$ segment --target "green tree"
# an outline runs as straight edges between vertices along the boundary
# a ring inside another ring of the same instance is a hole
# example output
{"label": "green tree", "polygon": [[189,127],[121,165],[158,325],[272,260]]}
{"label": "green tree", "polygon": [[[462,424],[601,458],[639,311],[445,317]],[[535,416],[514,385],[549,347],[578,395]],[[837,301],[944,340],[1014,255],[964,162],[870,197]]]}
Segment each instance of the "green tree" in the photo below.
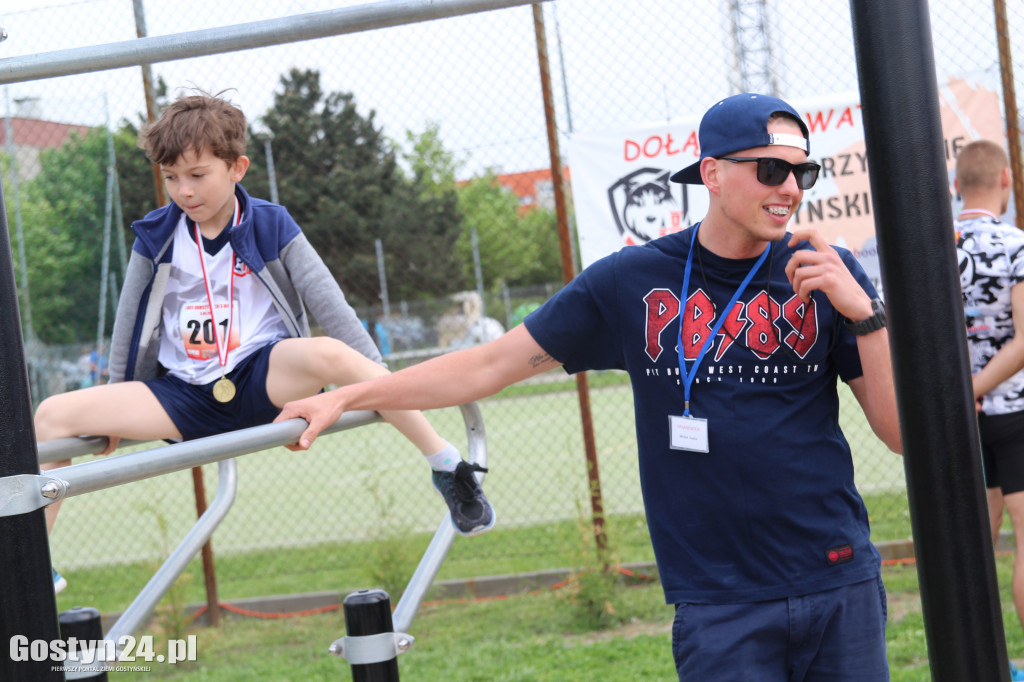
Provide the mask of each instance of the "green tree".
{"label": "green tree", "polygon": [[435,196],[444,196],[455,192],[457,188],[457,174],[464,165],[464,161],[448,150],[444,148],[440,133],[440,123],[429,120],[423,133],[418,134],[412,131],[406,131],[406,144],[408,151],[402,151],[402,158],[410,168],[413,182],[425,193]]}
{"label": "green tree", "polygon": [[424,175],[422,184],[405,176],[398,165],[397,150],[374,123],[375,111],[363,116],[357,110],[353,93],[324,93],[317,70],[293,70],[281,78],[281,88],[275,95],[273,105],[260,119],[263,129],[252,131],[250,153],[253,162],[244,184],[254,196],[269,197],[265,140],[271,140],[278,195],[355,304],[376,304],[380,295],[375,240],[381,239],[385,250],[388,291],[392,298],[416,298],[449,290],[452,270],[451,249],[459,230],[454,191],[437,195]]}
{"label": "green tree", "polygon": [[553,211],[541,208],[530,209],[520,215],[519,202],[515,193],[501,186],[495,174],[490,171],[484,175],[473,179],[459,187],[459,208],[464,220],[464,229],[456,245],[457,256],[471,275],[473,266],[471,230],[475,228],[478,240],[482,275],[485,287],[492,290],[503,283],[509,286],[522,286],[560,281],[560,254],[555,215]]}
{"label": "green tree", "polygon": [[[19,188],[34,332],[46,343],[81,343],[95,341],[98,319],[102,252],[107,190],[108,145],[106,129],[96,127],[83,136],[73,133],[61,148],[42,150],[39,159],[41,170],[33,179],[19,183]],[[110,267],[118,287],[122,281],[116,239],[120,237],[118,225],[112,224]],[[134,146],[134,140],[120,132],[114,136],[115,154]],[[113,314],[108,310],[105,333],[111,330]]]}

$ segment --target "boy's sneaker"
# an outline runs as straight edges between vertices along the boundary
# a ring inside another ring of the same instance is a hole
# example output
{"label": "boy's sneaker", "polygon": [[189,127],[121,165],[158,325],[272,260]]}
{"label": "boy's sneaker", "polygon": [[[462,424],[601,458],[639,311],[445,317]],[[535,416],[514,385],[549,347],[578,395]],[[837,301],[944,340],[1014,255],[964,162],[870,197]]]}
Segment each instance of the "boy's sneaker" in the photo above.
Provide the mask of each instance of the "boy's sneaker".
{"label": "boy's sneaker", "polygon": [[477,471],[487,473],[487,469],[475,463],[471,464],[463,460],[459,462],[455,472],[433,471],[432,476],[433,484],[448,505],[453,525],[458,533],[465,536],[470,536],[482,533],[490,529],[494,523],[494,512],[473,474]]}
{"label": "boy's sneaker", "polygon": [[67,587],[67,583],[66,579],[61,576],[55,569],[52,569],[53,578],[54,584],[54,588],[55,594],[60,592]]}

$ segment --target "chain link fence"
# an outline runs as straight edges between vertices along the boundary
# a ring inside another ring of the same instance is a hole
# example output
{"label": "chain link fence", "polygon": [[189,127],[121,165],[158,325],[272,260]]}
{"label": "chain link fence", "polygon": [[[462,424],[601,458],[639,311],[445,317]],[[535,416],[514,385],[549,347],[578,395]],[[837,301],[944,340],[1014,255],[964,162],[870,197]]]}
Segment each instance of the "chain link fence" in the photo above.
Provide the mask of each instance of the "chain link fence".
{"label": "chain link fence", "polygon": [[[561,286],[560,258],[533,14],[526,6],[430,22],[151,65],[155,109],[194,88],[230,97],[249,117],[251,168],[243,183],[249,193],[285,204],[324,258],[394,368],[492,338],[514,325]],[[148,113],[141,68],[136,67],[4,85],[5,112],[0,159],[35,400],[103,380],[103,356],[131,237],[129,223],[157,206],[155,176],[134,141]],[[849,9],[845,3],[635,0],[559,0],[542,5],[559,138],[563,151],[578,134],[699,116],[712,101],[738,91],[772,91],[791,100],[858,91]],[[407,565],[445,512],[416,450],[385,424],[324,438],[311,453],[272,451],[242,458],[236,507],[214,537],[221,599],[364,586],[388,580],[384,572]],[[475,576],[490,561],[510,572],[564,567],[579,557],[565,548],[585,543],[589,491],[577,394],[564,375],[551,374],[482,402],[492,468],[486,486],[500,521],[493,534],[457,543],[440,577]],[[55,563],[71,582],[61,603],[81,603],[115,586],[133,594],[196,518],[192,486],[182,473],[69,500],[50,540]],[[638,483],[630,390],[621,374],[593,375],[591,397],[609,543],[622,562],[651,560]],[[0,10],[0,24],[9,32],[0,59],[136,38],[137,20],[126,0],[86,0],[39,9]],[[987,0],[933,0],[931,16],[939,84],[958,79],[1000,82],[993,4]],[[877,541],[907,538],[910,534],[902,462],[873,437],[851,396],[844,394],[843,425],[856,456],[858,483],[868,502]],[[149,1],[143,11],[148,36],[166,35],[329,9],[357,3],[320,0]],[[1009,4],[1017,105],[1024,106],[1024,6]],[[439,432],[465,451],[466,439],[457,409],[429,413]],[[208,467],[207,485],[216,483],[216,468]]]}

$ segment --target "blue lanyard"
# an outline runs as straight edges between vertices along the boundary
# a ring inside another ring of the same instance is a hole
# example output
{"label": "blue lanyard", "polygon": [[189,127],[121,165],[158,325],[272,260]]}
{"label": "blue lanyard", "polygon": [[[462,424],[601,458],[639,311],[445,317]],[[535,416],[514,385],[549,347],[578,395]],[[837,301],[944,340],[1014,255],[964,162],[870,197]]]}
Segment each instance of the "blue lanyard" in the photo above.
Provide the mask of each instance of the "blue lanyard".
{"label": "blue lanyard", "polygon": [[690,402],[691,386],[702,360],[716,337],[729,313],[733,308],[754,275],[764,262],[771,248],[770,242],[745,277],[720,315],[710,334],[706,339],[690,371],[686,371],[682,337],[689,284],[692,268],[693,253],[697,246],[696,241],[697,233],[700,223],[694,226],[690,247],[685,266],[679,315],[678,357],[680,370],[683,377],[684,395],[684,416],[690,417]]}

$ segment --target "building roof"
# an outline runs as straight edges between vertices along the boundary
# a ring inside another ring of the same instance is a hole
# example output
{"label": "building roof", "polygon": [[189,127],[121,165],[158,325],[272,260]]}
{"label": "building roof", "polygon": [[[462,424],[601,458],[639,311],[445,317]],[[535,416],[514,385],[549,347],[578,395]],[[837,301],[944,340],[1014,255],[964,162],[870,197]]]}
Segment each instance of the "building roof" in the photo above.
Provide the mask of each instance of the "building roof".
{"label": "building roof", "polygon": [[[90,126],[68,124],[23,117],[10,117],[12,133],[15,146],[22,146],[38,148],[56,148],[64,144],[70,136],[71,132],[75,132],[83,136],[90,130]],[[7,145],[7,126],[5,120],[4,125],[0,125],[0,144]]]}
{"label": "building roof", "polygon": [[[515,173],[501,173],[496,176],[498,182],[504,187],[517,195],[520,203],[519,210],[520,214],[537,207],[553,209],[554,203],[551,168],[543,168],[535,170]],[[563,167],[564,180],[568,181],[570,176],[568,167]]]}

